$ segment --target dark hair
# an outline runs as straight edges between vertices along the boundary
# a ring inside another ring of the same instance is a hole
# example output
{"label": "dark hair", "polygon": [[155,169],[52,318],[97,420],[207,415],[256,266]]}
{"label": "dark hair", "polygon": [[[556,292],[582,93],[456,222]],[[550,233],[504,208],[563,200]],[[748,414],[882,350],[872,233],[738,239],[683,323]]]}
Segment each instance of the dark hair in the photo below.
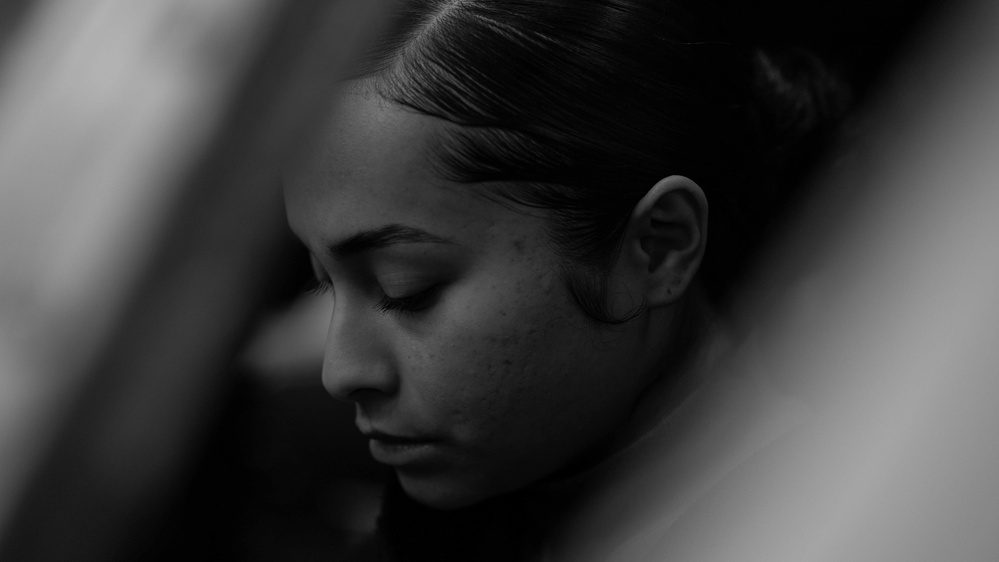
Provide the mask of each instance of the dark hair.
{"label": "dark hair", "polygon": [[385,40],[381,41],[358,76],[373,77],[379,93],[387,99],[456,125],[440,135],[432,149],[441,174],[458,182],[497,182],[487,191],[499,201],[544,210],[551,237],[564,259],[563,274],[574,297],[592,318],[613,322],[603,307],[606,274],[618,252],[623,233],[635,204],[659,179],[676,174],[688,176],[704,188],[711,212],[710,243],[699,276],[711,295],[723,296],[768,217],[768,210],[786,199],[785,189],[799,174],[786,163],[801,161],[802,140],[819,136],[842,106],[838,97],[826,94],[829,77],[816,60],[802,50],[774,56],[742,48],[726,40],[705,15],[691,12],[695,1],[642,0],[403,0]]}

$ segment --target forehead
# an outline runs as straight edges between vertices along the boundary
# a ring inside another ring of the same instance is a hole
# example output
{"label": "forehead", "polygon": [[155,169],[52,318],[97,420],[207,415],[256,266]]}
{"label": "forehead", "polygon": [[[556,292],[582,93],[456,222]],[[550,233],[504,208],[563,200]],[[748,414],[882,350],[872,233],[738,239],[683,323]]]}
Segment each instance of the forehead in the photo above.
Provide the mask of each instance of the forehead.
{"label": "forehead", "polygon": [[349,234],[390,224],[404,224],[444,235],[473,236],[482,229],[471,227],[494,224],[505,209],[474,195],[474,186],[451,183],[438,176],[431,164],[429,147],[435,135],[441,133],[442,124],[433,118],[421,115],[360,88],[354,88],[344,94],[332,119],[310,152],[285,174],[285,194],[290,223],[294,231],[309,245],[326,245]]}

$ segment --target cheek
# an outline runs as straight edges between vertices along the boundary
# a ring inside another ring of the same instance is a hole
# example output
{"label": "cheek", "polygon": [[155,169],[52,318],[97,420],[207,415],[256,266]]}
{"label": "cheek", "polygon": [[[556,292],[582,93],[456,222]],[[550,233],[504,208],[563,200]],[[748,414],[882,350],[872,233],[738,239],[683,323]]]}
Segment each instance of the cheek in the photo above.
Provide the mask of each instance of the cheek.
{"label": "cheek", "polygon": [[576,342],[585,341],[579,322],[557,289],[558,279],[549,274],[536,273],[523,276],[518,280],[491,283],[487,290],[469,289],[452,303],[438,333],[434,354],[426,353],[429,371],[424,379],[423,397],[439,413],[445,414],[456,437],[476,441],[484,447],[499,446],[502,442],[523,439],[540,424],[567,413],[561,402],[568,398],[564,391],[569,373],[568,363]]}

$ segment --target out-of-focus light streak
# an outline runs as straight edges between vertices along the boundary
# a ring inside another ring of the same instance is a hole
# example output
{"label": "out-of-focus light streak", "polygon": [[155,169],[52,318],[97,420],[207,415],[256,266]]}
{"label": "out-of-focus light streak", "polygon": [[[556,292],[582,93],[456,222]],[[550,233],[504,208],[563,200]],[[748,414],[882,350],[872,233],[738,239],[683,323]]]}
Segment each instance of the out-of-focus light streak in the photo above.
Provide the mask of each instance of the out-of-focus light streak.
{"label": "out-of-focus light streak", "polygon": [[332,103],[337,79],[385,3],[380,0],[94,0],[40,0],[7,42],[11,47],[0,64],[0,411],[0,558],[97,560],[128,559],[152,545],[174,491],[188,478],[196,452],[224,395],[234,351],[283,271],[286,237],[277,179],[280,166]]}
{"label": "out-of-focus light streak", "polygon": [[10,506],[60,418],[58,412],[68,406],[82,373],[98,350],[151,256],[150,252],[179,190],[175,188],[204,149],[209,136],[225,113],[220,105],[231,93],[254,53],[257,39],[276,3],[272,0],[92,1],[50,0],[36,4],[14,37],[0,70],[0,333],[0,459],[0,531]]}
{"label": "out-of-focus light streak", "polygon": [[837,561],[994,561],[999,555],[999,359],[999,95],[999,5],[985,0],[963,3],[917,45],[868,113],[871,130],[821,182],[819,194],[760,270],[759,291],[745,295],[745,315],[763,320],[764,354],[779,378],[809,392],[822,413],[782,469],[745,482],[741,501],[717,520],[698,527],[677,560]]}

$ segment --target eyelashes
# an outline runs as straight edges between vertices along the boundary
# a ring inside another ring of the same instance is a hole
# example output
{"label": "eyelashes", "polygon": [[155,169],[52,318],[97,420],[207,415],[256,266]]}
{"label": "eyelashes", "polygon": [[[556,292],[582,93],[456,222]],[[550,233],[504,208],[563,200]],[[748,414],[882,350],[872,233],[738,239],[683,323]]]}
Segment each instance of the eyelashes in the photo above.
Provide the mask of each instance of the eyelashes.
{"label": "eyelashes", "polygon": [[[384,313],[395,313],[407,315],[425,310],[434,304],[439,292],[440,285],[435,285],[413,294],[399,297],[391,297],[383,292],[375,308]],[[305,288],[305,293],[320,296],[334,293],[334,286],[328,279],[311,279]]]}
{"label": "eyelashes", "polygon": [[411,314],[425,310],[434,304],[438,293],[439,286],[433,286],[425,290],[409,295],[401,297],[391,297],[383,293],[383,295],[377,306],[378,309],[385,313],[395,312],[405,314]]}

